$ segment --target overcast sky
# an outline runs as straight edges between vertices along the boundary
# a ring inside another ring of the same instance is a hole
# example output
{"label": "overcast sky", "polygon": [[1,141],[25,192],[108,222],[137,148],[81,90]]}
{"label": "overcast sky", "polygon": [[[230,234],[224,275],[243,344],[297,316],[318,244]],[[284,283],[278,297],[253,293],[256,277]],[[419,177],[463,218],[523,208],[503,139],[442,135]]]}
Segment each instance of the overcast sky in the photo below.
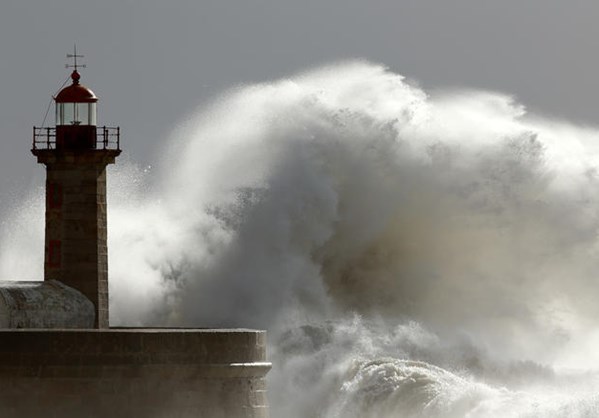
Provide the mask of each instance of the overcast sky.
{"label": "overcast sky", "polygon": [[586,124],[597,125],[599,1],[565,0],[244,0],[233,1],[223,0],[0,0],[0,210],[19,190],[42,184],[43,170],[30,154],[32,125],[40,125],[50,98],[68,75],[65,55],[76,41],[80,52],[86,55],[82,81],[100,96],[100,124],[120,125],[123,132],[122,144],[131,159],[144,165],[156,162],[160,143],[188,113],[223,90],[236,85],[282,77],[322,64],[353,58],[363,58],[383,64],[415,81],[425,88],[462,87],[496,90],[512,94],[533,111]]}

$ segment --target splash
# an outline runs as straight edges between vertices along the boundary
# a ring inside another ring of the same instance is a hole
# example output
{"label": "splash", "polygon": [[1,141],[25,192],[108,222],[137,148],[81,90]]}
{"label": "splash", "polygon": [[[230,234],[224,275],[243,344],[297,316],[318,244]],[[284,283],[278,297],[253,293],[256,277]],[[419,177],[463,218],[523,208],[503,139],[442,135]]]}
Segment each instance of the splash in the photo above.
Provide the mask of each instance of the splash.
{"label": "splash", "polygon": [[[172,136],[160,166],[148,173],[129,162],[111,169],[109,229],[112,323],[133,325],[250,326],[269,329],[274,366],[270,392],[273,416],[298,417],[497,416],[587,416],[597,410],[597,333],[595,329],[599,307],[594,296],[599,291],[597,246],[598,130],[532,116],[510,96],[484,91],[446,91],[429,95],[386,68],[362,61],[332,65],[283,80],[235,89],[187,120]],[[20,247],[0,246],[1,272],[10,274],[21,254],[32,254]],[[32,232],[25,241],[42,241]]]}

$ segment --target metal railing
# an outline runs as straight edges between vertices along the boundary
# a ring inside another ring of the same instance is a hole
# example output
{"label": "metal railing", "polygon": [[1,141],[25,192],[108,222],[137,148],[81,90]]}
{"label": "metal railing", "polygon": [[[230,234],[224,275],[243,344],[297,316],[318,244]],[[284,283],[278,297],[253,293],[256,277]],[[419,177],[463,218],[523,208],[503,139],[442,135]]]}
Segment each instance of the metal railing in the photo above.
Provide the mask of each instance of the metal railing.
{"label": "metal railing", "polygon": [[[100,127],[96,127],[96,133],[95,150],[120,150],[120,127],[109,127],[104,126]],[[57,142],[56,139],[56,127],[33,127],[33,150],[49,150],[56,149]]]}

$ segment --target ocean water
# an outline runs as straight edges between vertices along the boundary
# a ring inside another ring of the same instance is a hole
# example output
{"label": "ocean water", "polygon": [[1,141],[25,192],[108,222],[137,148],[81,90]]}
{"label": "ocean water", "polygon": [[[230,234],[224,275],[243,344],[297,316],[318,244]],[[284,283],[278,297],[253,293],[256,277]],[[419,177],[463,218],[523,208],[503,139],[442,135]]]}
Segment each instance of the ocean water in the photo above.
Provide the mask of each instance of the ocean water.
{"label": "ocean water", "polygon": [[[122,158],[109,172],[109,246],[111,321],[114,325],[244,326],[268,329],[273,370],[269,373],[271,416],[292,418],[419,417],[599,417],[598,247],[599,207],[599,130],[529,113],[515,98],[496,92],[456,89],[428,92],[381,65],[354,60],[333,64],[271,82],[234,88],[210,104],[188,115],[164,142],[163,157],[153,168],[137,166],[134,156]],[[43,197],[40,187],[16,205],[1,223],[0,274],[18,279],[42,277]]]}

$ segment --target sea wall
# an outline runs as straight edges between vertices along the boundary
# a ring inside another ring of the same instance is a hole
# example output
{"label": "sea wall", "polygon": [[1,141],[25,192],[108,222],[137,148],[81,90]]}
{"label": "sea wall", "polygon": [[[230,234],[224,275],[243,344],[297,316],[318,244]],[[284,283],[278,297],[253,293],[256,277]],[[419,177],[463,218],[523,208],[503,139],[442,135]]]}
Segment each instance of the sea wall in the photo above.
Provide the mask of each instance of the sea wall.
{"label": "sea wall", "polygon": [[122,417],[165,418],[268,418],[268,407],[266,398],[265,377],[271,365],[266,360],[266,336],[264,331],[246,330],[146,329],[109,329],[105,330],[0,330],[0,416],[4,418],[118,418]]}

